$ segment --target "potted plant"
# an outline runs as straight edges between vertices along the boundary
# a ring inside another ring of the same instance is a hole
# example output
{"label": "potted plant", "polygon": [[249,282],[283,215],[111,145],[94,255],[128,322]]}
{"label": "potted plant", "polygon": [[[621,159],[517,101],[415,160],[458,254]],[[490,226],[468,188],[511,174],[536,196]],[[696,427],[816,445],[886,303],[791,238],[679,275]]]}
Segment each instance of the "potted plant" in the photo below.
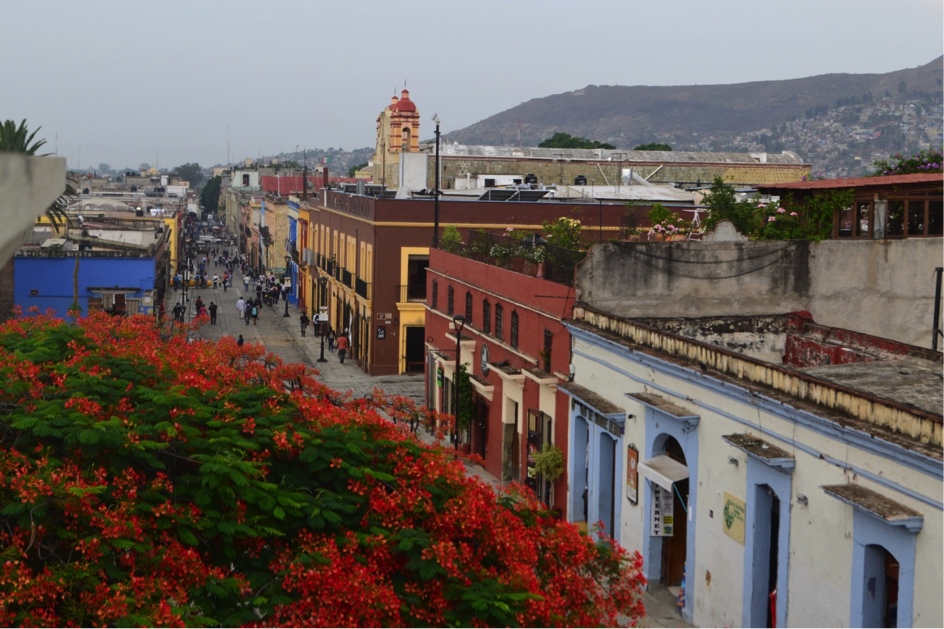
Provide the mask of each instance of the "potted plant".
{"label": "potted plant", "polygon": [[544,476],[547,481],[553,483],[560,479],[563,475],[565,470],[565,460],[562,452],[556,445],[549,443],[545,443],[541,450],[533,454],[535,472]]}
{"label": "potted plant", "polygon": [[445,252],[454,254],[458,253],[462,245],[461,235],[455,225],[447,225],[444,230],[443,235],[440,241],[440,248]]}

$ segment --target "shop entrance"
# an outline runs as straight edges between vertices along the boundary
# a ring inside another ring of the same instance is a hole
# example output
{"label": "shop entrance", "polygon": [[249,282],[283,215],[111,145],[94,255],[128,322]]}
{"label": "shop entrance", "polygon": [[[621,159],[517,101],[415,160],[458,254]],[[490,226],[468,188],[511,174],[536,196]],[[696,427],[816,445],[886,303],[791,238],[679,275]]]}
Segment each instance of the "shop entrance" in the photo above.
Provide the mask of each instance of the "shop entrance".
{"label": "shop entrance", "polygon": [[[688,507],[689,478],[672,483],[674,522],[674,536],[662,538],[662,557],[661,582],[668,586],[676,586],[681,584],[684,575],[687,545],[687,516],[686,511]],[[685,456],[680,444],[676,439],[670,436],[665,442],[665,455],[683,465],[687,465]]]}
{"label": "shop entrance", "polygon": [[475,396],[475,404],[472,441],[472,452],[480,456],[485,460],[488,428],[488,420],[489,408],[485,398],[477,394]]}
{"label": "shop entrance", "polygon": [[422,373],[425,365],[425,345],[424,343],[425,327],[419,326],[406,326],[405,355],[405,369],[407,373]]}

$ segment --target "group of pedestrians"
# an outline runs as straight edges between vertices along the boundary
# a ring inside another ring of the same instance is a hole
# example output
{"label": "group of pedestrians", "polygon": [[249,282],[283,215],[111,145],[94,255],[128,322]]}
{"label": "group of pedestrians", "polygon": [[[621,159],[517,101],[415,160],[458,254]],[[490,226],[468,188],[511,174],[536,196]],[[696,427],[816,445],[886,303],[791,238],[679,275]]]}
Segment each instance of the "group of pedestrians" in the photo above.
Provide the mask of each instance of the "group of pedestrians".
{"label": "group of pedestrians", "polygon": [[261,298],[245,300],[242,296],[237,301],[236,306],[240,317],[244,320],[246,325],[248,326],[251,318],[253,325],[257,325],[257,323],[262,304]]}

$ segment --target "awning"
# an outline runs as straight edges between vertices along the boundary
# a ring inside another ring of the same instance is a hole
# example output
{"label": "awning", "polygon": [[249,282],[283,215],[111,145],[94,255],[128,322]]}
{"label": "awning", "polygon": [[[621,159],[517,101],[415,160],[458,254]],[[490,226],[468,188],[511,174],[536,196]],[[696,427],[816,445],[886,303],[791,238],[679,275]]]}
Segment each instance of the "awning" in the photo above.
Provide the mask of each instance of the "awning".
{"label": "awning", "polygon": [[662,487],[668,491],[672,492],[672,484],[681,480],[687,479],[689,475],[687,466],[665,455],[660,455],[639,464],[638,468],[640,473],[654,483]]}

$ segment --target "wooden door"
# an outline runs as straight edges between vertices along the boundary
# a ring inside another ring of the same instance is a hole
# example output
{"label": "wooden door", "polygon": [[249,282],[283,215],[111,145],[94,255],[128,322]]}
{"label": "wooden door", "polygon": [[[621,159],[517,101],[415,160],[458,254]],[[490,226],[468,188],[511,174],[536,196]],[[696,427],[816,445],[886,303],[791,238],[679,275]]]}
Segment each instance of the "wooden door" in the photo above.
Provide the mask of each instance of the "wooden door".
{"label": "wooden door", "polygon": [[[673,484],[673,499],[674,535],[670,537],[663,537],[661,581],[667,585],[680,585],[684,574],[687,548],[687,513],[689,489],[689,483],[688,478]],[[684,453],[678,441],[670,437],[665,445],[666,455],[682,464],[686,464]]]}
{"label": "wooden door", "polygon": [[686,508],[679,496],[680,492],[687,502],[689,483],[687,479],[674,484],[673,494],[674,502],[674,536],[663,538],[662,559],[662,582],[668,585],[680,585],[684,574],[686,556],[687,520]]}

